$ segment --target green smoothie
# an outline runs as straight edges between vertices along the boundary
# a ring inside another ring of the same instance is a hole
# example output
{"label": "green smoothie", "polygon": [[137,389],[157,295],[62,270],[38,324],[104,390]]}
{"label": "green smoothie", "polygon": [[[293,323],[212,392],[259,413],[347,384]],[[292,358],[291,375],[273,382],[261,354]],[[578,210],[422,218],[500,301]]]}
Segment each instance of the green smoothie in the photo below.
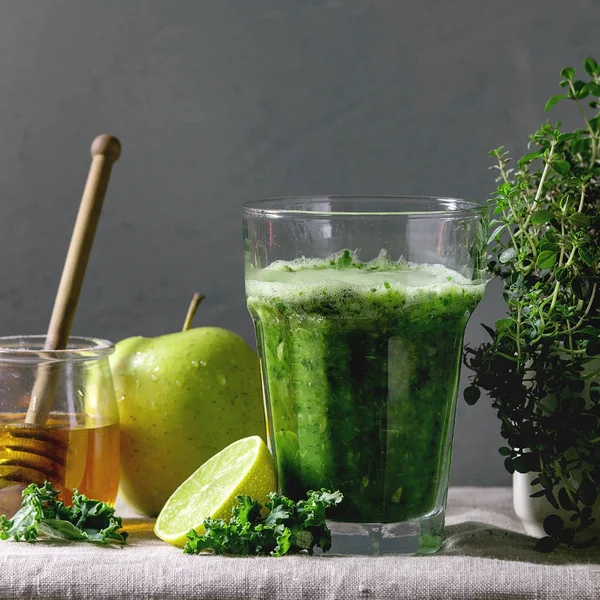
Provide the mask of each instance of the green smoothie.
{"label": "green smoothie", "polygon": [[466,322],[483,294],[484,286],[440,265],[425,265],[389,261],[383,253],[376,260],[363,264],[348,250],[325,260],[302,259],[290,262],[277,262],[264,269],[252,269],[246,283],[249,310],[254,320],[261,357],[271,427],[270,434],[277,464],[281,492],[297,500],[305,496],[306,490],[325,488],[342,491],[345,499],[332,515],[333,519],[355,522],[400,522],[425,516],[437,508],[445,491],[463,334]]}

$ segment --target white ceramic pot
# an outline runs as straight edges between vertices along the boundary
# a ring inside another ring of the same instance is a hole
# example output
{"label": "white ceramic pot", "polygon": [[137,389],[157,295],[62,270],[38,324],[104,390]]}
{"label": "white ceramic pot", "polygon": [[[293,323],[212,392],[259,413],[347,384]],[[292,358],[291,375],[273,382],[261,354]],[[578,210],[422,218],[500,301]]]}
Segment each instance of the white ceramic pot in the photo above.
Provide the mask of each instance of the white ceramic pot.
{"label": "white ceramic pot", "polygon": [[[573,513],[562,509],[557,510],[548,502],[544,496],[537,498],[530,498],[531,494],[542,489],[539,485],[531,487],[531,482],[537,477],[538,473],[531,473],[523,474],[516,472],[513,475],[513,504],[515,512],[523,524],[527,533],[536,537],[542,537],[546,535],[543,528],[543,520],[550,514],[559,514],[567,524]],[[591,533],[600,533],[600,498],[592,508],[592,515],[597,521],[587,530]],[[588,363],[586,371],[591,372],[597,370],[600,365],[600,360],[595,360]],[[587,379],[583,395],[587,398],[591,381]],[[598,377],[593,380],[598,381]]]}
{"label": "white ceramic pot", "polygon": [[[562,509],[557,510],[548,502],[544,496],[537,498],[531,498],[530,494],[540,490],[541,486],[531,486],[531,481],[537,477],[536,473],[523,474],[517,472],[513,473],[513,504],[515,512],[523,524],[527,534],[536,537],[542,537],[546,535],[543,528],[543,520],[550,514],[558,514],[567,525],[573,513]],[[596,518],[596,522],[589,528],[589,532],[600,533],[600,501],[597,501],[592,510],[592,516]]]}

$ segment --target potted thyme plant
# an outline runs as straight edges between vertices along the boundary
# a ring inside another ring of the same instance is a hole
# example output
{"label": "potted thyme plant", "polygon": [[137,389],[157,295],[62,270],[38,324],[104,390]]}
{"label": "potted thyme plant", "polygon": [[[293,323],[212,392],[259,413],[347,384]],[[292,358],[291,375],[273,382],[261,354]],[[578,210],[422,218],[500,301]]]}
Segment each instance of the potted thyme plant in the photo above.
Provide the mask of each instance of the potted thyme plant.
{"label": "potted thyme plant", "polygon": [[[463,395],[468,404],[475,404],[484,390],[488,394],[501,422],[501,434],[507,444],[499,449],[508,472],[527,477],[526,493],[533,502],[545,501],[551,506],[541,524],[545,535],[537,543],[538,550],[549,551],[561,543],[578,546],[598,543],[600,538],[590,534],[597,524],[594,517],[600,490],[600,245],[600,66],[590,57],[583,62],[587,76],[579,80],[573,68],[562,69],[560,85],[564,92],[549,99],[545,110],[566,99],[582,117],[582,128],[561,132],[561,123],[544,125],[530,136],[530,152],[511,168],[509,154],[501,147],[490,152],[498,172],[498,187],[490,201],[493,207],[489,271],[503,281],[507,315],[490,327],[484,325],[491,339],[478,347],[465,347],[464,363],[474,372]],[[522,500],[515,498],[517,513]]]}

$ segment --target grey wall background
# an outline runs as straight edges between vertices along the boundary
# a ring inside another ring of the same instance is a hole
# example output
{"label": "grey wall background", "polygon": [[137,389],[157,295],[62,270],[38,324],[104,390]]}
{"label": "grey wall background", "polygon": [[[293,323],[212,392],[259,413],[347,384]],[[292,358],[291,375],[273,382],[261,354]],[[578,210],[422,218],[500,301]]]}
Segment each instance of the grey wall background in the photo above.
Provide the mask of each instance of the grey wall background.
{"label": "grey wall background", "polygon": [[[0,0],[0,333],[44,333],[88,167],[90,142],[98,132],[115,133],[123,142],[122,158],[115,168],[73,332],[118,339],[134,334],[155,335],[180,328],[193,290],[207,294],[196,323],[229,327],[253,343],[253,331],[243,298],[241,203],[258,197],[318,193],[413,193],[485,199],[494,187],[487,151],[502,144],[518,153],[524,150],[528,135],[546,117],[542,110],[545,100],[557,91],[558,71],[565,65],[578,65],[597,50],[598,5],[594,0],[482,2],[478,0],[196,0],[158,1]],[[500,442],[498,421],[486,401],[470,409],[459,400],[452,483],[498,485],[510,483],[496,450]],[[502,314],[499,287],[492,283],[469,326],[467,338],[475,343],[483,338],[478,322],[490,322]]]}

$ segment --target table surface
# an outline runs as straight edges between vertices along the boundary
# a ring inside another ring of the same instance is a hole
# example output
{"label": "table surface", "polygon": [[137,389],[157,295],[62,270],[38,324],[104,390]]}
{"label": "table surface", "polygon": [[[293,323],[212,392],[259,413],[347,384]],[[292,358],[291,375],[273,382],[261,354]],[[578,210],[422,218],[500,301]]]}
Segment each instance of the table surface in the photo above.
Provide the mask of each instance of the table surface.
{"label": "table surface", "polygon": [[[510,598],[580,600],[600,598],[600,548],[577,551],[563,548],[547,555],[534,551],[534,539],[525,535],[523,528],[513,512],[511,490],[507,488],[463,488],[450,489],[444,546],[438,554],[427,556],[389,556],[374,557],[300,556],[239,558],[209,555],[189,556],[159,540],[152,534],[152,520],[131,516],[124,518],[124,528],[131,533],[126,547],[104,548],[89,544],[0,542],[0,598],[107,598],[137,598],[286,599],[299,598],[314,599],[461,598]],[[126,508],[117,504],[118,514],[127,515]]]}

